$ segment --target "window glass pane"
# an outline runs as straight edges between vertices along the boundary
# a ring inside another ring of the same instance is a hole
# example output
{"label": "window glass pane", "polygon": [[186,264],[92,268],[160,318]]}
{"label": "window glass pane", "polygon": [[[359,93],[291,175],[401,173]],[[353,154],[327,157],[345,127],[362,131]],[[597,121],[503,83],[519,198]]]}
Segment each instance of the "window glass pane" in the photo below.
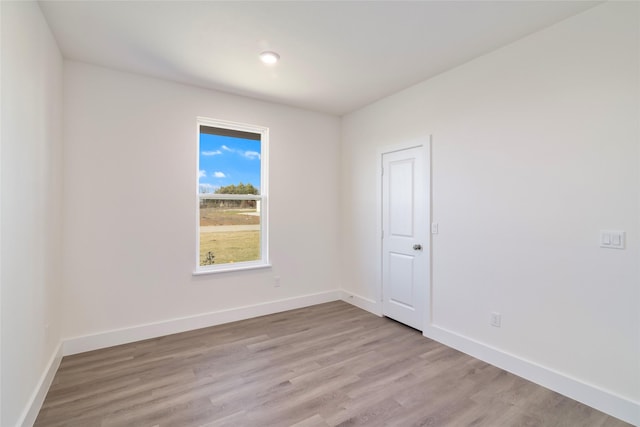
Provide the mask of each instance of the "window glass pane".
{"label": "window glass pane", "polygon": [[199,263],[201,267],[262,260],[261,247],[261,221],[260,200],[245,200],[211,199],[212,195],[218,194],[231,195],[259,195],[261,183],[261,135],[247,132],[242,132],[200,125],[199,173],[198,192],[208,198],[200,198],[199,209]]}
{"label": "window glass pane", "polygon": [[201,199],[200,204],[200,265],[202,266],[251,261],[261,260],[260,245],[260,201],[254,200],[221,200]]}
{"label": "window glass pane", "polygon": [[[199,193],[246,194],[259,194],[261,173],[260,174],[261,158],[261,141],[257,140],[210,134],[201,132],[200,137],[199,170]],[[215,128],[207,127],[208,132]]]}

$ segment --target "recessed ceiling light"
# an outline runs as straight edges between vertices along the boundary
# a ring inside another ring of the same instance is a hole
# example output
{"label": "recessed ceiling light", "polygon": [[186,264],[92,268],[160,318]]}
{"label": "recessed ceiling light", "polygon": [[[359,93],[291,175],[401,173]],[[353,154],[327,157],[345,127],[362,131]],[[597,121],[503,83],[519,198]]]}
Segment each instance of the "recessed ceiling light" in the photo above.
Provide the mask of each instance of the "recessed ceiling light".
{"label": "recessed ceiling light", "polygon": [[260,59],[261,59],[263,63],[270,65],[277,63],[280,58],[280,57],[277,53],[270,51],[265,51],[260,54]]}

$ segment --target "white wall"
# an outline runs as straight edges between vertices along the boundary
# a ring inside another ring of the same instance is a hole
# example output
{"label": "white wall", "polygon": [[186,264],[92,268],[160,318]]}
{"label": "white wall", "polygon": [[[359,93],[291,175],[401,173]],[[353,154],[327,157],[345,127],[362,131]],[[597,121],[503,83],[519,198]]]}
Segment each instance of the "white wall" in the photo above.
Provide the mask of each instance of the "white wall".
{"label": "white wall", "polygon": [[[377,148],[432,133],[432,199],[433,221],[439,223],[440,234],[433,236],[432,328],[442,330],[484,346],[494,348],[629,401],[640,402],[640,307],[639,80],[638,3],[606,3],[344,117],[343,123],[342,177],[343,288],[370,300],[377,300],[375,199]],[[624,251],[598,248],[600,229],[626,230],[628,247]],[[502,328],[493,328],[488,324],[492,310],[502,313]]]}
{"label": "white wall", "polygon": [[62,165],[61,111],[62,95],[62,60],[61,55],[37,4],[33,2],[2,2],[2,78],[1,82],[2,90],[1,235],[2,270],[1,275],[1,381],[2,411],[0,422],[1,426],[14,426],[24,418],[34,399],[33,395],[55,356],[60,338],[61,235]]}
{"label": "white wall", "polygon": [[[64,336],[70,338],[273,301],[331,291],[339,288],[337,171],[340,123],[335,117],[74,62],[66,61],[64,75],[65,92],[64,113],[65,148],[64,240],[65,317]],[[192,277],[196,236],[196,119],[197,115],[270,127],[270,252],[273,269]],[[274,275],[281,276],[281,287],[274,287]]]}

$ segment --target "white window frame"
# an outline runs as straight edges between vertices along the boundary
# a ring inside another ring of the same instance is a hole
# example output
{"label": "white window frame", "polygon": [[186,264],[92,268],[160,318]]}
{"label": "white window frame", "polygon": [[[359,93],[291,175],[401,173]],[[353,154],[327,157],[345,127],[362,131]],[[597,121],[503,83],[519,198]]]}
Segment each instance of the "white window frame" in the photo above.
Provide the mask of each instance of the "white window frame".
{"label": "white window frame", "polygon": [[[271,267],[269,259],[268,228],[269,228],[268,213],[268,165],[269,131],[267,127],[201,117],[197,117],[197,136],[198,146],[196,161],[197,166],[195,171],[196,181],[196,242],[194,275],[217,273]],[[260,170],[261,178],[259,195],[208,194],[201,194],[199,185],[200,155],[200,126],[212,127],[260,134],[261,145]],[[260,250],[261,258],[258,260],[233,263],[216,264],[201,266],[200,261],[200,199],[233,200],[255,200],[260,202]]]}

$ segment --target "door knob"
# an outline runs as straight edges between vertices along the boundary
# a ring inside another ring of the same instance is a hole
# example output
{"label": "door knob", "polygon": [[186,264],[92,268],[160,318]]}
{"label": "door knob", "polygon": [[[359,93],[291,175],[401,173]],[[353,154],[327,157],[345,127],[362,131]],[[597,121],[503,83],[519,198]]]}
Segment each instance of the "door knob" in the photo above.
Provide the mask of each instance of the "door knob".
{"label": "door knob", "polygon": [[422,245],[418,244],[414,244],[413,247],[414,250],[422,250]]}

